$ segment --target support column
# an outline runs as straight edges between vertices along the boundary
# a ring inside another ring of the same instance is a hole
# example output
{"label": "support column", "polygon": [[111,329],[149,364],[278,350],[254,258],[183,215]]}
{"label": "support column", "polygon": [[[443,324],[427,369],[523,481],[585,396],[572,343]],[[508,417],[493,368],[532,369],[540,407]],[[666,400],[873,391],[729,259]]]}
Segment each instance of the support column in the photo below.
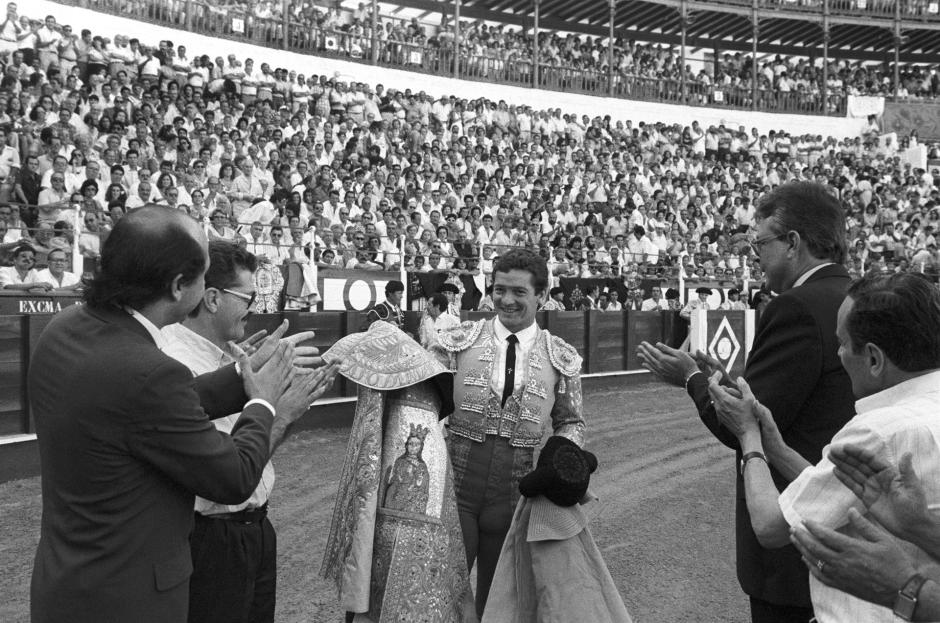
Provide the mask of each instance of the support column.
{"label": "support column", "polygon": [[379,51],[378,47],[379,43],[378,31],[379,25],[379,9],[377,0],[371,0],[371,61],[372,65],[377,65],[379,58]]}
{"label": "support column", "polygon": [[192,5],[192,0],[186,0],[185,5],[185,30],[190,32],[193,30]]}
{"label": "support column", "polygon": [[829,0],[824,0],[823,5],[823,21],[822,25],[823,31],[823,60],[821,94],[822,94],[822,115],[829,115],[828,104],[828,98],[829,94],[828,87],[828,75],[829,45],[831,36],[829,18],[830,5]]}
{"label": "support column", "polygon": [[282,42],[282,49],[286,50],[289,49],[289,39],[290,17],[289,9],[291,4],[289,0],[282,0],[282,27],[283,31]]}
{"label": "support column", "polygon": [[615,24],[616,4],[617,0],[609,0],[609,27],[608,50],[608,95],[613,97],[614,93],[614,46]]}
{"label": "support column", "polygon": [[895,4],[894,27],[894,89],[893,98],[896,103],[898,99],[900,72],[899,70],[900,56],[900,49],[902,42],[900,2],[896,0]]}
{"label": "support column", "polygon": [[459,68],[460,58],[460,28],[459,24],[460,16],[460,0],[454,0],[454,69],[453,73],[455,78],[459,78],[460,74]]}
{"label": "support column", "polygon": [[751,76],[752,80],[751,93],[752,102],[751,107],[752,111],[757,109],[758,95],[758,42],[760,27],[758,12],[758,0],[753,0],[752,5],[752,69]]}
{"label": "support column", "polygon": [[686,64],[686,49],[687,31],[690,21],[688,10],[688,0],[681,0],[680,5],[680,18],[681,34],[680,57],[680,103],[684,104],[688,102],[687,93]]}
{"label": "support column", "polygon": [[540,73],[539,69],[540,57],[540,0],[534,0],[533,45],[533,71],[532,69],[533,88],[538,89],[540,85]]}

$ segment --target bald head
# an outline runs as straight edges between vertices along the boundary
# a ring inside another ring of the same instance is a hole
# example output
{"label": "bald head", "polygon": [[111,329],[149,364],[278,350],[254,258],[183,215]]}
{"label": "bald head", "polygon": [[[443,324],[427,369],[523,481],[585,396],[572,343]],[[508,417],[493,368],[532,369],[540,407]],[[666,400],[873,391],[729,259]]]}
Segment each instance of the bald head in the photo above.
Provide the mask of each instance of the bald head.
{"label": "bald head", "polygon": [[[183,211],[152,203],[129,212],[123,220],[122,227],[128,229],[128,235],[150,239],[172,230],[177,231],[181,228],[192,238],[205,246],[207,242],[204,230],[197,221]],[[111,235],[117,232],[117,225]]]}
{"label": "bald head", "polygon": [[179,302],[180,296],[174,288],[201,284],[207,265],[207,242],[204,233],[196,221],[181,211],[159,206],[148,205],[130,212],[117,222],[104,244],[95,276],[85,293],[86,303],[93,307],[128,307],[138,310],[162,300]]}

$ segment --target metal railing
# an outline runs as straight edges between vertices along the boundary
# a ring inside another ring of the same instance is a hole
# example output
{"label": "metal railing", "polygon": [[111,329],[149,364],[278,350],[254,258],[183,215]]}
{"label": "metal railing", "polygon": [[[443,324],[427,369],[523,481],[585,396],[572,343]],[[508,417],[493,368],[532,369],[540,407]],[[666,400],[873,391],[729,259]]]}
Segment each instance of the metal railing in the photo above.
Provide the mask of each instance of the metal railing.
{"label": "metal railing", "polygon": [[[629,73],[542,63],[536,68],[531,59],[489,50],[482,54],[473,54],[463,47],[455,64],[453,48],[374,38],[364,30],[324,29],[312,24],[310,19],[259,18],[236,7],[222,7],[197,0],[57,0],[63,3],[118,15],[132,15],[139,20],[259,45],[308,54],[463,79],[599,96],[717,108],[740,109],[812,115],[841,115],[845,113],[845,96],[830,93],[824,106],[822,94],[797,91],[786,93],[775,90],[705,85],[691,78],[683,83],[677,79],[633,75]],[[765,3],[785,2],[787,0],[760,0]]]}
{"label": "metal railing", "polygon": [[[892,19],[896,17],[908,21],[940,21],[940,1],[936,0],[828,0],[830,15],[856,17],[860,16]],[[822,14],[825,9],[825,0],[757,0],[758,8],[805,14]],[[701,4],[715,4],[735,6],[745,8],[753,8],[754,0],[709,0]]]}

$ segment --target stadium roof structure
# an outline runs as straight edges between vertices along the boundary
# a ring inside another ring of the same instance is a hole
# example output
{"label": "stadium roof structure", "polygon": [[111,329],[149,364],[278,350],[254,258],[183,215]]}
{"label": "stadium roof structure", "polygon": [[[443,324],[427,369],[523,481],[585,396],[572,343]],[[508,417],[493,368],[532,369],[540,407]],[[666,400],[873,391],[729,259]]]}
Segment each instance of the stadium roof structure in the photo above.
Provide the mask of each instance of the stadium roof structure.
{"label": "stadium roof structure", "polygon": [[894,62],[896,51],[901,62],[940,62],[940,18],[937,1],[927,0],[917,5],[917,13],[906,9],[914,0],[498,0],[398,0],[397,4],[429,12],[453,14],[458,1],[460,20],[479,19],[533,29],[537,18],[539,30],[580,33],[607,38],[613,21],[614,37],[678,45],[682,43],[684,25],[686,46],[726,52],[752,52],[756,33],[758,53],[821,57],[825,55],[824,32],[829,32],[828,57]]}

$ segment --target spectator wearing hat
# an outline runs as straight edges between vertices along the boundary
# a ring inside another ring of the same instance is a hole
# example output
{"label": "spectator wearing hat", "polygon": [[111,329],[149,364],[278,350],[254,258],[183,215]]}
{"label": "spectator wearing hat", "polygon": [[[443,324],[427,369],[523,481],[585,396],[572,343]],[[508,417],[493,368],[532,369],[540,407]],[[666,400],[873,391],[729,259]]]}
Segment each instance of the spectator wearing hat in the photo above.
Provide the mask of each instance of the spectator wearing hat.
{"label": "spectator wearing hat", "polygon": [[401,281],[395,280],[390,280],[385,287],[385,300],[377,304],[367,312],[365,319],[360,329],[365,332],[375,321],[383,321],[391,324],[398,328],[403,329],[404,325],[404,317],[400,307],[401,302],[404,292],[404,285]]}
{"label": "spectator wearing hat", "polygon": [[560,286],[555,286],[549,292],[549,297],[543,304],[540,309],[542,311],[565,311],[566,309],[564,302],[564,289]]}
{"label": "spectator wearing hat", "polygon": [[447,313],[455,317],[460,318],[461,305],[457,300],[457,298],[460,292],[456,284],[448,282],[443,283],[438,291],[442,293],[448,298],[448,306]]}
{"label": "spectator wearing hat", "polygon": [[712,293],[712,289],[705,287],[699,287],[695,290],[697,298],[691,300],[684,306],[680,312],[680,317],[686,320],[691,320],[691,312],[698,309],[705,310],[710,309],[708,298]]}

